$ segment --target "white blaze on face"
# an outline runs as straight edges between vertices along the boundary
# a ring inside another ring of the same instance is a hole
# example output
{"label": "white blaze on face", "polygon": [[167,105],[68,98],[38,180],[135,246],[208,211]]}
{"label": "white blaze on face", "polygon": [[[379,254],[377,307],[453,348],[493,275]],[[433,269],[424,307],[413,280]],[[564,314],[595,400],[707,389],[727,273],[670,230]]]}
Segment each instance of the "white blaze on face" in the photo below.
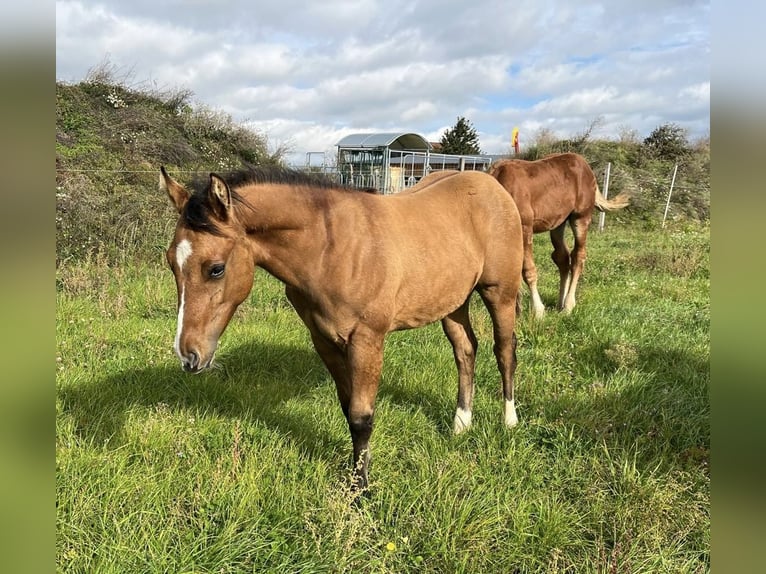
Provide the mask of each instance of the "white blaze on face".
{"label": "white blaze on face", "polygon": [[176,260],[179,270],[179,303],[178,314],[177,331],[174,344],[174,349],[177,355],[183,360],[180,351],[180,342],[183,325],[185,294],[184,290],[183,275],[184,265],[192,253],[192,248],[191,243],[185,239],[178,243],[176,247]]}

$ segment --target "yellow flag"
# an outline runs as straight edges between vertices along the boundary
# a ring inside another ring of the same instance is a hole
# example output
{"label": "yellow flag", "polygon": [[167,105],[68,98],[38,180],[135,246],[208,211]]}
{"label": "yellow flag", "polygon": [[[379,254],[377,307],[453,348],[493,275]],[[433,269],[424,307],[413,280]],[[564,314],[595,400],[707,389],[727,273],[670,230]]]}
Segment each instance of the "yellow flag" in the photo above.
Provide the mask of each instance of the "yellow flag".
{"label": "yellow flag", "polygon": [[518,137],[519,131],[518,127],[514,127],[512,131],[512,145],[514,152],[515,156],[519,154],[519,141]]}

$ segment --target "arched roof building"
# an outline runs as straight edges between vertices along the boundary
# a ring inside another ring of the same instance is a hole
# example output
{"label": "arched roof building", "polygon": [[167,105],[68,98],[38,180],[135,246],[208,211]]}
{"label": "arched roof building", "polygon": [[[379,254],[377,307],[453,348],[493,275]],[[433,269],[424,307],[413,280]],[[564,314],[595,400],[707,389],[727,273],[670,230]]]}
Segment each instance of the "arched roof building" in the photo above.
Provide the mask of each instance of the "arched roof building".
{"label": "arched roof building", "polygon": [[408,132],[385,132],[383,133],[358,133],[347,135],[336,144],[338,149],[337,168],[341,183],[361,187],[371,187],[384,194],[395,193],[416,183],[424,176],[432,171],[448,169],[467,170],[486,170],[492,161],[491,156],[479,155],[457,155],[434,153],[432,144],[419,134]]}
{"label": "arched roof building", "polygon": [[412,150],[429,151],[433,149],[431,144],[421,135],[414,133],[384,132],[386,133],[357,133],[348,135],[343,138],[336,144],[339,148],[350,149],[368,149],[387,148],[397,150]]}

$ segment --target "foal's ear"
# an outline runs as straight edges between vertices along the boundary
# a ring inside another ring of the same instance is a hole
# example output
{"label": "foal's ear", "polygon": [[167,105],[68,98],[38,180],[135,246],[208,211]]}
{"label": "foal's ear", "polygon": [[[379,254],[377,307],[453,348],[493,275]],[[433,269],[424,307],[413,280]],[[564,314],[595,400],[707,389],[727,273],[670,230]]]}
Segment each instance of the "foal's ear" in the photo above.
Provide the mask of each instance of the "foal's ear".
{"label": "foal's ear", "polygon": [[209,199],[216,212],[222,219],[226,219],[231,207],[231,192],[227,183],[218,175],[210,173]]}
{"label": "foal's ear", "polygon": [[171,177],[169,175],[163,166],[161,166],[160,171],[159,186],[160,190],[164,190],[168,195],[172,203],[179,213],[182,211],[189,198],[189,192],[180,184]]}

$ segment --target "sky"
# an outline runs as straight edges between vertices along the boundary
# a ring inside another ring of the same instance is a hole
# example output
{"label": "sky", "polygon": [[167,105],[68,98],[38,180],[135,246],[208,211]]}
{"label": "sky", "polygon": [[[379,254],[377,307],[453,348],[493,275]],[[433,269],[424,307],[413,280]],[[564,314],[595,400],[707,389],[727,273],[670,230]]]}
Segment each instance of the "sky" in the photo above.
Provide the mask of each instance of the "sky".
{"label": "sky", "polygon": [[616,139],[629,134],[642,139],[661,124],[674,123],[685,129],[690,141],[710,135],[710,1],[682,0],[540,1],[534,2],[443,0],[322,0],[196,0],[159,2],[146,0],[56,1],[56,81],[78,83],[92,70],[106,64],[129,86],[191,91],[193,103],[229,114],[234,120],[265,134],[271,148],[288,148],[291,163],[304,164],[308,152],[334,153],[337,141],[354,132],[416,132],[435,142],[463,116],[476,128],[482,153],[508,154],[512,129],[518,127],[521,148],[545,132],[561,138],[574,137],[592,127],[591,138]]}

